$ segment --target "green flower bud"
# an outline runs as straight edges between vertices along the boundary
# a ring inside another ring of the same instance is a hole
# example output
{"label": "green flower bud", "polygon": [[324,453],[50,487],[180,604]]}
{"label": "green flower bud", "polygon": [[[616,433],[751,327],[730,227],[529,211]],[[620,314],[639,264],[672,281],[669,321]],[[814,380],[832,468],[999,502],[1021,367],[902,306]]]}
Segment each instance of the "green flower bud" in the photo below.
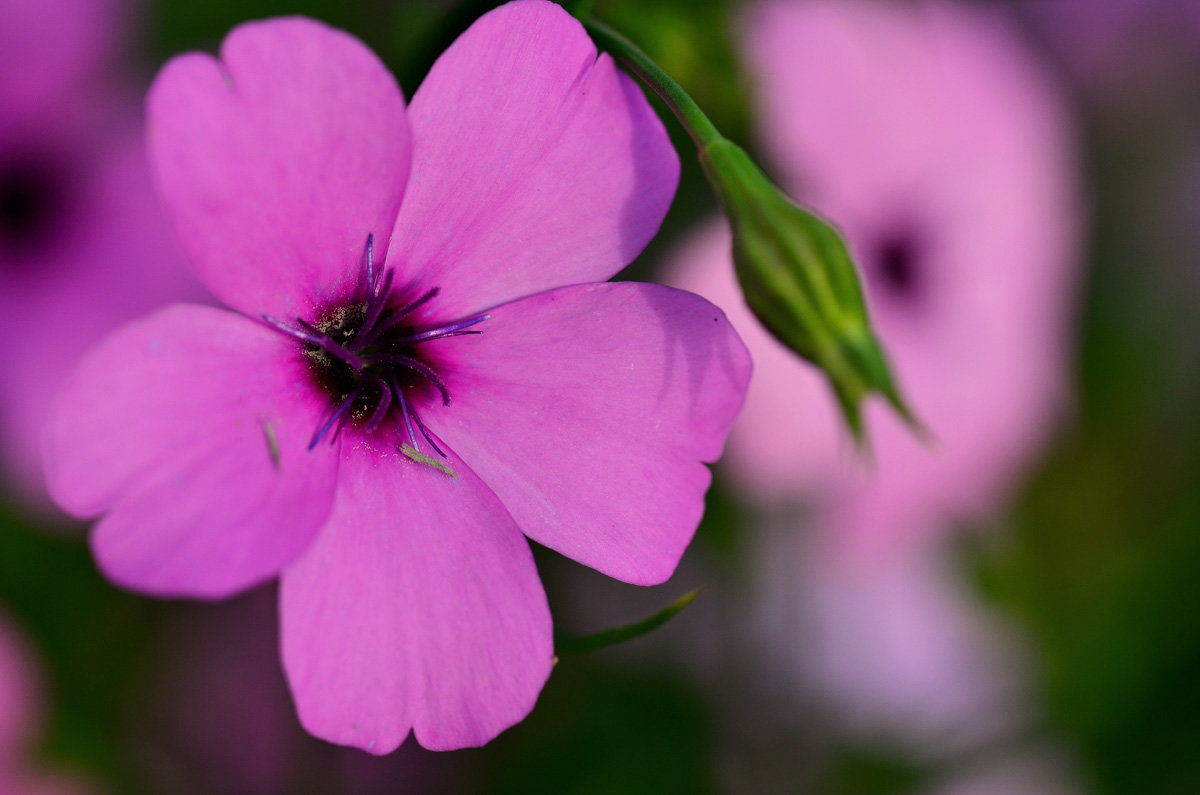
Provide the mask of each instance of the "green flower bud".
{"label": "green flower bud", "polygon": [[735,270],[746,300],[753,313],[778,340],[825,372],[856,440],[862,441],[861,403],[872,391],[881,394],[910,425],[918,424],[900,396],[881,345],[872,333],[858,276],[842,236],[830,224],[795,204],[774,185],[741,147],[722,137],[707,142],[699,151],[700,162],[722,204],[732,227]]}
{"label": "green flower bud", "polygon": [[735,269],[747,303],[764,326],[787,347],[825,371],[847,423],[858,442],[864,442],[860,405],[870,393],[880,393],[916,431],[924,433],[900,396],[881,347],[870,328],[859,279],[843,239],[831,225],[792,202],[764,174],[742,149],[724,137],[680,85],[623,35],[594,19],[586,27],[599,46],[617,56],[621,62],[659,95],[683,125],[697,146],[700,162],[732,225]]}

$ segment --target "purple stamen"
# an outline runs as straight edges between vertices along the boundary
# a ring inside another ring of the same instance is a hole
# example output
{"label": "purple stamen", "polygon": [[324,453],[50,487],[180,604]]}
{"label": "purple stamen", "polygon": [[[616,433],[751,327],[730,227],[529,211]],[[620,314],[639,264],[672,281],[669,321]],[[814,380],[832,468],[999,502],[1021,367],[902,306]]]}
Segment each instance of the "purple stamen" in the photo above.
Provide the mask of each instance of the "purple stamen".
{"label": "purple stamen", "polygon": [[300,329],[297,329],[264,313],[259,316],[275,329],[295,338],[302,341],[316,345],[320,345],[321,341],[318,337]]}
{"label": "purple stamen", "polygon": [[[346,413],[351,409],[354,403],[359,397],[360,389],[356,388],[336,407],[325,422],[317,429],[308,446],[309,451],[313,450],[320,441],[335,423],[338,423],[338,432],[340,432]],[[330,442],[335,441],[337,437],[337,432]]]}
{"label": "purple stamen", "polygon": [[[447,457],[446,453],[434,442],[429,431],[420,418],[414,409],[412,416],[416,424],[424,437],[429,443],[432,448],[443,458]],[[413,449],[418,449],[415,444]]]}
{"label": "purple stamen", "polygon": [[427,428],[421,420],[418,414],[405,395],[393,373],[392,385],[396,392],[401,410],[402,415],[412,448],[419,453],[420,449],[414,430],[414,423],[425,439],[436,452],[444,458],[448,456],[433,440]]}
{"label": "purple stamen", "polygon": [[467,332],[463,330],[489,319],[491,315],[485,314],[470,319],[423,331],[395,340],[396,344],[410,345],[444,337],[457,336],[465,334],[476,334],[481,332]]}
{"label": "purple stamen", "polygon": [[402,416],[410,442],[415,450],[419,450],[412,421],[413,412],[406,397],[393,371],[391,374],[391,384],[394,390],[400,406]]}
{"label": "purple stamen", "polygon": [[407,316],[418,309],[439,294],[440,288],[435,286],[429,290],[420,297],[396,312],[394,317],[398,318],[402,318]]}
{"label": "purple stamen", "polygon": [[368,331],[361,335],[364,339],[364,346],[372,342],[420,307],[436,296],[439,292],[439,288],[433,287],[419,298],[384,319]]}
{"label": "purple stamen", "polygon": [[434,287],[395,311],[387,308],[395,280],[395,269],[375,267],[373,234],[368,234],[363,259],[366,295],[361,301],[336,307],[316,325],[298,317],[293,324],[262,314],[263,321],[281,333],[308,346],[306,353],[315,354],[318,348],[329,356],[310,356],[323,389],[341,397],[310,438],[309,451],[328,436],[332,444],[352,417],[359,417],[363,433],[373,433],[383,425],[393,407],[397,406],[412,450],[419,452],[418,438],[423,438],[439,456],[447,457],[419,415],[406,390],[413,388],[412,376],[422,377],[437,389],[445,406],[451,405],[450,390],[434,368],[417,356],[416,347],[434,340],[483,332],[471,328],[490,318],[487,314],[434,327],[401,327],[402,322],[436,297],[440,288]]}
{"label": "purple stamen", "polygon": [[361,370],[364,365],[363,361],[356,355],[332,339],[329,335],[301,319],[297,317],[297,321],[303,329],[313,336],[310,341],[356,370]]}
{"label": "purple stamen", "polygon": [[372,293],[367,302],[367,313],[359,333],[349,342],[348,349],[354,351],[360,351],[368,342],[371,335],[363,332],[372,330],[385,307],[387,297],[390,293],[394,277],[394,270],[388,269],[383,277],[382,282],[382,289]]}
{"label": "purple stamen", "polygon": [[373,249],[373,233],[368,233],[364,255],[365,260],[366,280],[366,287],[369,295],[374,294],[375,283]]}
{"label": "purple stamen", "polygon": [[385,362],[399,364],[420,374],[430,381],[438,389],[442,396],[444,405],[450,405],[450,397],[447,387],[433,369],[419,360],[400,354],[381,354],[372,358],[372,361]]}
{"label": "purple stamen", "polygon": [[365,375],[379,391],[380,396],[364,428],[364,432],[370,433],[377,429],[384,419],[392,401],[392,393],[390,388],[379,376],[369,373]]}

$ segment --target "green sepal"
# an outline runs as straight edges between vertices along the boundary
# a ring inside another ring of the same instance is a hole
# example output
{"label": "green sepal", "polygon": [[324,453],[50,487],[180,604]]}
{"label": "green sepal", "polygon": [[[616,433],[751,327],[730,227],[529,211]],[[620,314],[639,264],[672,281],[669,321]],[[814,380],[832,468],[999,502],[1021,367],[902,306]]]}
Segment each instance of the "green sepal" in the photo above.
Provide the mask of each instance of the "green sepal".
{"label": "green sepal", "polygon": [[578,636],[555,633],[554,638],[556,653],[560,655],[579,654],[598,650],[642,636],[663,625],[689,605],[704,589],[697,588],[688,592],[665,608],[646,618],[634,623],[593,634]]}
{"label": "green sepal", "polygon": [[733,256],[737,276],[747,303],[759,320],[783,344],[824,371],[832,387],[842,413],[858,445],[865,445],[860,405],[872,393],[881,394],[917,434],[926,434],[901,396],[883,350],[870,327],[859,279],[842,236],[826,221],[796,205],[766,177],[745,151],[723,136],[679,84],[623,35],[594,19],[586,26],[599,47],[615,54],[627,68],[653,89],[676,115],[697,146],[699,160],[730,221],[733,232]]}
{"label": "green sepal", "polygon": [[881,394],[909,425],[919,430],[919,424],[900,394],[881,345],[871,330],[859,278],[842,235],[829,223],[794,203],[772,183],[741,147],[722,137],[699,148],[699,160],[727,215],[733,232],[733,256],[737,277],[748,305],[762,324],[784,345],[825,372],[846,422],[859,444],[864,440],[860,405],[871,392]]}

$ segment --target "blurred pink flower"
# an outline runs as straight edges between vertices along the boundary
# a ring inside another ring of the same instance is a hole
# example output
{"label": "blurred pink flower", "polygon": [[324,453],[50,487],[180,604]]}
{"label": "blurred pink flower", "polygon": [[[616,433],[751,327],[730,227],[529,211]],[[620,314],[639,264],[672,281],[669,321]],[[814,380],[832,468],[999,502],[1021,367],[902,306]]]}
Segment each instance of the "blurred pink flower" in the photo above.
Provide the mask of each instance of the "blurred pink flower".
{"label": "blurred pink flower", "polygon": [[[846,555],[838,537],[847,530],[831,519],[816,525],[814,534],[794,533],[791,539],[773,538],[764,555],[790,563],[790,571],[781,573],[782,562],[764,563],[764,570],[775,572],[761,583],[767,643],[799,685],[836,707],[839,728],[861,737],[899,741],[919,755],[942,755],[967,751],[1023,725],[1030,715],[1026,662],[1017,634],[969,597],[967,586],[944,549],[918,545],[897,549],[889,559]],[[792,632],[771,632],[786,625]]]}
{"label": "blurred pink flower", "polygon": [[1006,750],[978,760],[970,760],[965,765],[928,790],[924,795],[1080,795],[1096,791],[1095,787],[1086,785],[1078,764],[1059,748],[1032,746],[1024,748]]}
{"label": "blurred pink flower", "polygon": [[198,283],[184,268],[182,253],[155,198],[144,157],[139,107],[110,64],[119,15],[115,4],[96,0],[15,0],[0,4],[0,170],[0,325],[5,343],[6,376],[0,394],[0,467],[12,482],[14,495],[30,508],[47,510],[39,447],[51,395],[88,346],[117,325],[169,300],[203,295]]}
{"label": "blurred pink flower", "polygon": [[46,795],[84,791],[82,784],[61,775],[37,770],[30,762],[30,745],[40,724],[39,715],[41,704],[40,685],[30,652],[5,616],[0,616],[0,791],[9,795]]}
{"label": "blurred pink flower", "polygon": [[2,121],[10,123],[21,119],[63,115],[68,106],[87,97],[84,89],[98,77],[112,77],[111,62],[121,43],[118,36],[122,27],[124,3],[120,0],[6,0],[0,9],[0,105],[5,111]]}
{"label": "blurred pink flower", "polygon": [[655,233],[678,183],[678,161],[662,126],[636,85],[595,49],[578,22],[554,3],[520,0],[483,16],[438,60],[407,109],[392,77],[357,39],[307,19],[282,19],[240,26],[223,43],[220,61],[199,53],[178,57],[163,69],[148,97],[150,148],[162,190],[200,277],[236,312],[188,306],[170,308],[113,334],[83,362],[56,405],[46,447],[51,492],[75,515],[106,514],[91,537],[98,564],[114,582],[160,596],[222,597],[281,575],[282,653],[302,724],[317,736],[383,754],[396,748],[412,729],[422,746],[444,749],[483,744],[528,713],[552,666],[551,615],[524,535],[620,580],[651,585],[669,578],[701,518],[709,471],[744,395],[750,365],[745,349],[719,311],[696,296],[656,285],[599,283],[625,266]]}
{"label": "blurred pink flower", "polygon": [[986,11],[936,3],[902,6],[866,1],[762,3],[750,17],[746,49],[758,77],[766,143],[787,188],[843,229],[864,275],[872,315],[915,409],[937,440],[923,445],[886,407],[875,405],[869,415],[874,464],[861,466],[839,427],[835,407],[818,375],[762,332],[743,305],[729,266],[727,231],[712,229],[679,255],[672,280],[724,306],[755,355],[757,366],[744,413],[733,429],[726,459],[728,474],[750,493],[768,501],[818,493],[826,504],[852,504],[857,520],[842,525],[882,555],[889,541],[875,527],[942,528],[995,506],[1035,453],[1065,398],[1072,283],[1078,234],[1078,215],[1067,121],[1052,89],[1004,26]]}
{"label": "blurred pink flower", "polygon": [[839,424],[838,412],[821,377],[762,331],[746,309],[733,279],[727,228],[712,225],[679,254],[670,282],[705,296],[724,308],[754,355],[756,366],[745,410],[733,428],[722,471],[753,499],[778,506],[808,500],[813,506],[811,537],[764,552],[771,569],[763,593],[765,627],[799,626],[803,636],[767,640],[782,651],[784,666],[800,665],[816,691],[833,700],[848,728],[946,744],[978,742],[1021,721],[1019,653],[1001,626],[972,604],[945,564],[944,538],[962,522],[980,520],[999,506],[1035,456],[1066,401],[1072,294],[1080,221],[1068,118],[1046,77],[995,11],[963,4],[818,0],[761,3],[749,14],[744,50],[759,81],[760,128],[786,188],[842,228],[862,269],[872,318],[895,364],[901,386],[936,441],[924,445],[885,406],[874,404],[867,413],[873,460],[862,464]]}

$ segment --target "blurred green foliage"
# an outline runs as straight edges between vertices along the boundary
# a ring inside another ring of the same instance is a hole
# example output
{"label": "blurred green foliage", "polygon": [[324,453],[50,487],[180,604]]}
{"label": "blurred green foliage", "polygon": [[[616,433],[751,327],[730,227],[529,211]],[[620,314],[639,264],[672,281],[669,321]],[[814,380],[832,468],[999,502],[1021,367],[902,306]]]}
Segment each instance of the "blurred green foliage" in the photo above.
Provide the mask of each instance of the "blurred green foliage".
{"label": "blurred green foliage", "polygon": [[[1126,120],[1091,111],[1089,173],[1093,181],[1092,242],[1083,302],[1075,421],[1032,481],[1018,509],[1009,545],[983,565],[987,589],[1025,620],[1034,634],[1047,713],[1054,727],[1076,747],[1098,791],[1108,793],[1184,793],[1200,788],[1200,411],[1197,353],[1200,322],[1191,302],[1200,284],[1200,252],[1187,248],[1168,218],[1148,211],[1183,155],[1175,138],[1182,128],[1170,105],[1167,119],[1142,118],[1132,129]],[[1192,115],[1187,133],[1200,136],[1200,115]]]}
{"label": "blurred green foliage", "polygon": [[702,695],[667,671],[636,670],[606,662],[601,658],[572,658],[570,665],[560,664],[532,716],[485,748],[481,755],[479,791],[502,793],[577,793],[584,795],[623,793],[630,795],[700,795],[717,791],[709,716]]}

